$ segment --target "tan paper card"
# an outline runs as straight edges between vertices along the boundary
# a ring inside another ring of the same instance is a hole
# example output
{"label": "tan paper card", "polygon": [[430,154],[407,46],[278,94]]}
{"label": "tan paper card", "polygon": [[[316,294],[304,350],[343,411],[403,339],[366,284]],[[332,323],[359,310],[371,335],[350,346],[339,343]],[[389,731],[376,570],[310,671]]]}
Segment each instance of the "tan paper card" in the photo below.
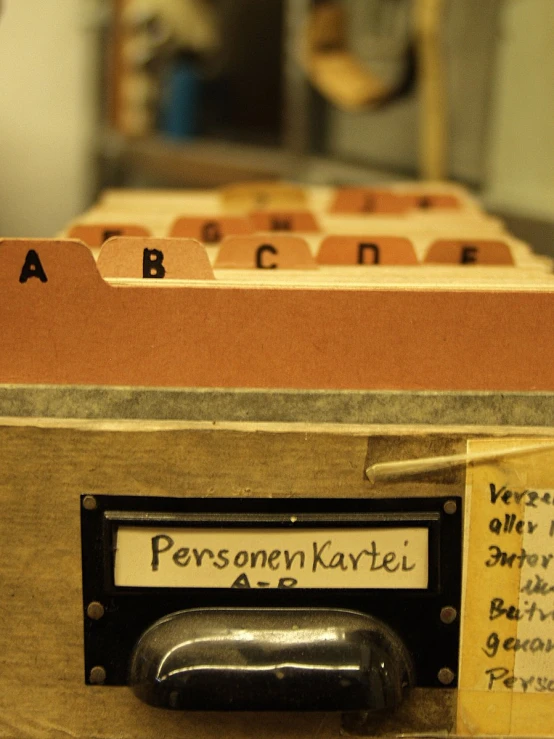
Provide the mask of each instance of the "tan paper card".
{"label": "tan paper card", "polygon": [[289,236],[273,234],[262,235],[229,237],[222,243],[214,265],[215,269],[224,268],[255,269],[316,269],[317,265],[305,240],[297,236]]}
{"label": "tan paper card", "polygon": [[250,220],[256,231],[315,232],[319,232],[320,229],[314,216],[310,211],[257,211],[250,214]]}
{"label": "tan paper card", "polygon": [[[468,467],[464,559],[464,601],[462,607],[462,631],[457,730],[460,735],[552,736],[554,732],[554,457],[553,440],[544,440],[545,450],[501,458],[494,462]],[[467,451],[479,453],[492,450],[537,445],[537,439],[470,440]]]}
{"label": "tan paper card", "polygon": [[353,213],[364,214],[400,214],[406,212],[408,206],[397,195],[385,190],[380,190],[372,188],[356,187],[350,188],[342,188],[337,191],[329,212],[340,214],[348,214]]}
{"label": "tan paper card", "polygon": [[317,256],[317,262],[321,264],[336,265],[412,265],[419,263],[412,243],[406,238],[390,236],[329,236],[322,240]]}
{"label": "tan paper card", "polygon": [[425,263],[457,264],[506,265],[514,265],[514,260],[508,245],[504,242],[488,240],[437,240],[430,246],[424,260]]}
{"label": "tan paper card", "polygon": [[103,278],[186,279],[214,279],[213,271],[205,249],[199,242],[192,239],[165,239],[122,237],[115,237],[110,239],[102,246],[97,262],[98,269]]}
{"label": "tan paper card", "polygon": [[359,528],[291,530],[275,529],[151,528],[122,525],[117,532],[114,581],[116,586],[137,587],[229,588],[234,587],[327,589],[404,588],[426,589],[428,585],[428,529],[423,527],[364,529]]}
{"label": "tan paper card", "polygon": [[246,209],[268,207],[298,207],[305,206],[307,199],[304,188],[286,183],[280,182],[261,182],[237,183],[220,188],[220,194],[223,205],[233,208]]}
{"label": "tan paper card", "polygon": [[354,213],[399,214],[420,210],[451,209],[461,209],[461,203],[454,195],[438,193],[424,192],[419,193],[415,192],[406,193],[362,187],[339,188],[331,207],[331,212],[338,214]]}
{"label": "tan paper card", "polygon": [[451,194],[427,192],[398,193],[409,209],[413,210],[444,209],[448,210],[453,209],[457,210],[461,208],[461,204],[457,197]]}
{"label": "tan paper card", "polygon": [[78,224],[72,227],[69,232],[68,237],[81,240],[90,247],[99,247],[110,238],[118,236],[133,236],[148,237],[151,235],[149,230],[142,226],[134,224],[107,224]]}

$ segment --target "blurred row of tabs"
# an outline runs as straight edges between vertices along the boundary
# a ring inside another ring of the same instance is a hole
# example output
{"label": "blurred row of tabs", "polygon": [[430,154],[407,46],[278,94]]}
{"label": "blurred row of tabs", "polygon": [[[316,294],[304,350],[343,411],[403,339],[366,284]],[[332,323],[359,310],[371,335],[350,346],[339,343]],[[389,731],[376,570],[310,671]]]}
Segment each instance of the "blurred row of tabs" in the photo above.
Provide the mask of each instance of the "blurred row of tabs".
{"label": "blurred row of tabs", "polygon": [[[244,211],[277,208],[308,209],[337,214],[407,214],[419,211],[449,210],[455,212],[481,211],[477,202],[462,186],[440,183],[395,183],[384,186],[357,186],[339,187],[305,186],[283,182],[250,182],[227,185],[211,191],[219,206],[230,211]],[[127,200],[123,191],[110,190],[105,192],[102,199],[103,204]],[[165,190],[156,192],[168,202],[173,198],[177,199],[184,193],[174,190]],[[150,197],[152,191],[135,191],[133,195]],[[191,195],[202,191],[188,191]]]}
{"label": "blurred row of tabs", "polygon": [[[413,266],[421,264],[466,265],[514,265],[514,259],[508,245],[500,241],[482,240],[469,243],[459,240],[438,240],[430,245],[423,263],[418,260],[413,244],[405,237],[388,237],[358,238],[350,236],[330,236],[324,237],[315,256],[306,240],[297,235],[261,235],[229,236],[217,247],[209,250],[194,239],[150,239],[142,237],[111,237],[103,246],[96,261],[103,277],[164,278],[178,279],[203,278],[209,276],[204,264],[214,269],[311,270],[334,266]],[[202,265],[199,273],[197,265]]]}
{"label": "blurred row of tabs", "polygon": [[[83,241],[92,251],[104,276],[124,276],[119,266],[115,273],[106,267],[117,250],[119,265],[126,248],[134,265],[141,264],[142,254],[179,254],[174,264],[184,264],[185,253],[192,254],[190,240],[202,245],[213,269],[312,270],[334,266],[360,266],[475,265],[512,266],[545,273],[551,270],[550,260],[535,254],[528,245],[513,238],[500,221],[484,212],[472,195],[459,185],[412,182],[375,187],[320,187],[278,182],[236,184],[210,190],[107,190],[93,207],[65,230],[62,236]],[[145,274],[136,266],[131,269],[133,276],[168,276],[167,270],[157,269],[146,258]]]}
{"label": "blurred row of tabs", "polygon": [[[148,227],[148,222],[160,223],[160,217],[143,215],[140,223],[136,222],[117,223],[113,222],[95,223],[80,222],[73,225],[67,235],[72,238],[80,239],[92,247],[98,247],[111,236],[165,236],[173,238],[194,238],[206,244],[218,244],[226,237],[267,232],[276,232],[310,234],[329,232],[328,224],[321,225],[314,214],[308,210],[284,211],[265,210],[252,212],[247,216],[224,215],[218,216],[213,214],[205,215],[179,216],[173,220],[166,233],[153,233],[153,229]],[[352,225],[365,226],[365,221],[348,219],[345,223],[333,223],[336,227]]]}

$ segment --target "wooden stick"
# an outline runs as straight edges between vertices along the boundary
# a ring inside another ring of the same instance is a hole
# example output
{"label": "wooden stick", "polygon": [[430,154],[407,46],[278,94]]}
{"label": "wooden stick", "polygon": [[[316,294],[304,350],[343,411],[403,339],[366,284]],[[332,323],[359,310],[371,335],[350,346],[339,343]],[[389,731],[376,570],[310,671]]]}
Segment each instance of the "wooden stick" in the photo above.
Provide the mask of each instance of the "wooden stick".
{"label": "wooden stick", "polygon": [[492,461],[498,458],[531,453],[548,450],[554,448],[554,441],[543,444],[528,446],[518,446],[505,449],[499,449],[476,453],[468,453],[421,458],[373,464],[365,470],[369,482],[374,483],[399,477],[403,477],[426,473],[472,463],[479,463]]}
{"label": "wooden stick", "polygon": [[442,179],[446,178],[447,162],[447,142],[445,61],[441,49],[440,26],[444,0],[415,0],[415,22],[417,38],[417,53],[420,72],[419,84],[421,89],[420,122],[420,176],[424,179]]}

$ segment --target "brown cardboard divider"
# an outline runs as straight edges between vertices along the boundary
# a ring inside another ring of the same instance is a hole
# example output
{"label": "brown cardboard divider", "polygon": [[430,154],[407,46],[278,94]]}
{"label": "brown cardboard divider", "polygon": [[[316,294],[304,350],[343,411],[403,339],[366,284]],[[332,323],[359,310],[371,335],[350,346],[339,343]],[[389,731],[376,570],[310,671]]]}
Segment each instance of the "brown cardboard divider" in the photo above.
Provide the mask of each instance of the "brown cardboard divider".
{"label": "brown cardboard divider", "polygon": [[304,210],[288,211],[281,210],[277,211],[269,210],[250,212],[250,221],[256,231],[287,232],[303,232],[308,233],[321,231],[313,214],[309,211]]}
{"label": "brown cardboard divider", "polygon": [[418,192],[404,193],[400,195],[408,205],[410,209],[421,210],[432,209],[453,209],[458,210],[462,207],[460,201],[455,195],[443,193],[423,192],[417,193]]}
{"label": "brown cardboard divider", "polygon": [[76,224],[69,229],[68,238],[80,240],[92,248],[99,247],[108,239],[117,236],[124,236],[147,237],[151,235],[150,230],[138,224],[120,223],[103,223],[101,224]]}
{"label": "brown cardboard divider", "polygon": [[338,189],[329,212],[337,214],[359,213],[374,214],[402,214],[414,211],[442,209],[461,209],[461,203],[457,197],[450,194],[426,192],[413,192],[407,193],[403,192],[363,187],[347,187]]}
{"label": "brown cardboard divider", "polygon": [[227,236],[251,234],[255,230],[247,218],[230,216],[214,217],[209,216],[179,216],[172,225],[169,233],[169,237],[192,238],[207,244],[218,244]]}
{"label": "brown cardboard divider", "polygon": [[474,264],[487,265],[514,265],[514,260],[509,245],[501,241],[487,240],[437,240],[431,244],[427,251],[424,261],[425,263],[456,264],[469,265]]}
{"label": "brown cardboard divider", "polygon": [[346,187],[338,189],[330,207],[330,212],[336,214],[349,214],[353,213],[364,214],[401,214],[409,211],[409,205],[397,195],[389,191],[363,187]]}
{"label": "brown cardboard divider", "polygon": [[[101,278],[90,252],[83,244],[60,240],[21,240],[0,242],[0,383],[27,383],[179,387],[335,389],[554,391],[554,343],[551,335],[554,322],[554,290],[520,291],[347,287],[277,287],[226,285],[215,280],[189,282],[165,289],[141,283],[136,287],[112,287]],[[37,253],[47,281],[35,274],[22,281],[22,272],[39,273],[34,256],[29,261],[29,252]]]}
{"label": "brown cardboard divider", "polygon": [[385,236],[351,236],[331,235],[324,238],[320,246],[316,259],[319,264],[336,265],[417,265],[418,261],[413,244],[409,239],[403,237]]}
{"label": "brown cardboard divider", "polygon": [[16,288],[16,306],[23,307],[27,296],[54,291],[65,291],[69,293],[77,286],[81,289],[110,289],[101,277],[91,251],[82,241],[74,239],[33,239],[17,238],[15,239],[0,239],[0,286],[10,293]]}
{"label": "brown cardboard divider", "polygon": [[248,236],[232,236],[225,239],[221,245],[214,265],[215,269],[283,269],[306,270],[317,269],[317,264],[306,241],[298,236],[270,233]]}
{"label": "brown cardboard divider", "polygon": [[103,244],[97,262],[97,267],[104,278],[205,279],[214,279],[213,271],[205,249],[197,240],[170,238],[163,239],[127,237],[113,237]]}

